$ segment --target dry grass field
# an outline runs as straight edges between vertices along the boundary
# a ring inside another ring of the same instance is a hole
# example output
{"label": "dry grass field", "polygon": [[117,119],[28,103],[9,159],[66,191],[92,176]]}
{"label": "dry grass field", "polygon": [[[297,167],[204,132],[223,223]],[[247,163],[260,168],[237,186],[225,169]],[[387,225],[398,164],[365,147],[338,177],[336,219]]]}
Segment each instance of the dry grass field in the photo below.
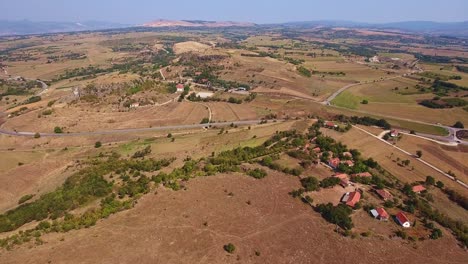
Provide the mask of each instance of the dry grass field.
{"label": "dry grass field", "polygon": [[[271,172],[265,179],[258,180],[238,174],[222,175],[192,180],[186,184],[186,189],[177,192],[160,189],[142,198],[135,208],[115,215],[91,228],[62,234],[52,234],[44,236],[45,245],[29,248],[24,247],[11,251],[1,251],[0,255],[3,263],[62,263],[78,257],[81,263],[112,262],[165,263],[308,263],[312,260],[317,260],[321,263],[334,263],[353,262],[356,258],[365,263],[383,263],[396,262],[402,259],[411,259],[411,263],[427,263],[429,258],[431,263],[461,263],[467,257],[466,252],[456,246],[453,238],[449,233],[440,240],[419,242],[416,247],[396,239],[374,236],[367,238],[345,238],[333,231],[333,226],[327,223],[309,207],[288,195],[289,190],[298,187],[298,180],[293,177]],[[237,247],[233,254],[226,253],[222,246],[228,243],[232,243]],[[369,217],[363,223],[371,221],[377,226],[377,221]]]}

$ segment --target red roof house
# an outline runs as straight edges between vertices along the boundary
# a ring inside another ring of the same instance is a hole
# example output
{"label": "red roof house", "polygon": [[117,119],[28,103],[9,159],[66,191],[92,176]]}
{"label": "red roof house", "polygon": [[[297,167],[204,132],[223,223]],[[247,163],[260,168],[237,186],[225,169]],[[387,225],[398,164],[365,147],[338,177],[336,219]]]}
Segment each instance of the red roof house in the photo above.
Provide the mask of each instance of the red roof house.
{"label": "red roof house", "polygon": [[183,92],[184,90],[184,85],[182,84],[177,84],[176,87],[176,91],[179,92]]}
{"label": "red roof house", "polygon": [[329,121],[328,120],[325,124],[326,127],[333,128],[337,126],[333,123],[335,122]]}
{"label": "red roof house", "polygon": [[384,208],[376,208],[378,209],[373,209],[369,212],[374,216],[374,218],[378,219],[382,221],[387,221],[389,219],[389,215],[385,210]]}
{"label": "red roof house", "polygon": [[406,228],[410,227],[411,225],[407,217],[403,212],[399,212],[395,217],[399,224]]}
{"label": "red roof house", "polygon": [[340,163],[340,159],[338,158],[332,158],[334,159],[330,159],[328,163],[328,165],[335,169],[338,168],[338,167]]}
{"label": "red roof house", "polygon": [[349,167],[353,167],[354,166],[354,162],[350,160],[347,160],[340,162],[343,163],[349,166]]}
{"label": "red roof house", "polygon": [[342,202],[351,207],[355,207],[356,203],[357,203],[360,201],[361,195],[360,193],[355,191],[356,192],[349,192],[344,195],[342,199]]}
{"label": "red roof house", "polygon": [[379,219],[382,220],[387,220],[389,219],[389,215],[384,208],[377,208],[376,211],[377,211],[379,215]]}
{"label": "red roof house", "polygon": [[417,185],[412,187],[412,191],[416,193],[421,193],[421,192],[426,190],[427,189],[423,186],[421,185]]}
{"label": "red roof house", "polygon": [[391,194],[387,191],[383,189],[377,189],[375,192],[385,201],[392,199],[393,199],[393,195]]}
{"label": "red roof house", "polygon": [[390,136],[393,137],[398,137],[399,135],[399,131],[395,129],[393,129],[392,131],[391,129]]}

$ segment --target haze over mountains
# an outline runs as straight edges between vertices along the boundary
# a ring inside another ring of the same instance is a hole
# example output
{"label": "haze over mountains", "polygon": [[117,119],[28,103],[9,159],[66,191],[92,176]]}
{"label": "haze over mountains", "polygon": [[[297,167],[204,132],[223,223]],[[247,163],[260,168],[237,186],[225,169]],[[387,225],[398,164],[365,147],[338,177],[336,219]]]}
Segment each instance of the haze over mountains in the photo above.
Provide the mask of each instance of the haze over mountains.
{"label": "haze over mountains", "polygon": [[159,19],[139,25],[122,24],[109,22],[92,21],[80,22],[36,22],[27,20],[15,21],[0,20],[0,35],[20,35],[50,33],[66,32],[87,31],[109,29],[135,27],[149,27],[153,28],[176,27],[196,28],[247,27],[263,27],[272,26],[299,27],[305,28],[322,26],[331,27],[364,28],[387,30],[398,30],[406,32],[463,37],[468,37],[468,21],[460,22],[443,22],[421,21],[409,21],[375,24],[377,23],[370,23],[347,21],[324,20],[316,21],[293,22],[273,24],[256,24],[248,22],[218,21],[188,20],[173,20]]}

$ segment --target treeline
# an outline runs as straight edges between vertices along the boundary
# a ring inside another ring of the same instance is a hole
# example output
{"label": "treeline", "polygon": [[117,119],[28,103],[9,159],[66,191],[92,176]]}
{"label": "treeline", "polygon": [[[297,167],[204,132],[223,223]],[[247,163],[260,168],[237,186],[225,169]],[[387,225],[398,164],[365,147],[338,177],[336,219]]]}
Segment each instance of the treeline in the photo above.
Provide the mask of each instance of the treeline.
{"label": "treeline", "polygon": [[343,115],[336,115],[335,119],[341,122],[347,123],[348,122],[354,124],[358,124],[368,126],[377,126],[387,130],[391,128],[391,125],[384,119],[377,119],[370,117],[366,116],[362,117],[356,116],[351,116],[351,117]]}

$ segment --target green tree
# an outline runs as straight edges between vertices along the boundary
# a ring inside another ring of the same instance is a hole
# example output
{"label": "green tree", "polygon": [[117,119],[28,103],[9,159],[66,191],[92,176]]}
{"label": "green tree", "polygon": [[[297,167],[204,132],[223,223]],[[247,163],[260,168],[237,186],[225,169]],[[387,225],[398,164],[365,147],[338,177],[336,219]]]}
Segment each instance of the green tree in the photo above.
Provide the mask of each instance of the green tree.
{"label": "green tree", "polygon": [[102,145],[103,144],[99,141],[95,142],[95,143],[94,147],[96,148],[100,148]]}
{"label": "green tree", "polygon": [[437,187],[442,189],[444,187],[444,183],[440,181],[437,181],[436,184]]}
{"label": "green tree", "polygon": [[34,135],[34,138],[40,138],[41,137],[40,133],[36,132]]}
{"label": "green tree", "polygon": [[63,133],[63,131],[61,127],[56,126],[54,129],[54,133],[61,134],[59,133]]}
{"label": "green tree", "polygon": [[423,154],[421,150],[417,150],[416,152],[416,156],[419,158],[421,158]]}
{"label": "green tree", "polygon": [[425,182],[427,185],[435,185],[435,178],[431,176],[427,176]]}
{"label": "green tree", "polygon": [[305,189],[307,191],[317,191],[319,188],[319,181],[314,177],[307,177],[300,180],[300,181],[302,185]]}
{"label": "green tree", "polygon": [[365,100],[362,100],[361,104],[368,104],[369,103],[368,100],[364,99]]}
{"label": "green tree", "polygon": [[458,121],[453,125],[454,128],[458,128],[463,129],[464,128],[464,124],[462,122]]}

